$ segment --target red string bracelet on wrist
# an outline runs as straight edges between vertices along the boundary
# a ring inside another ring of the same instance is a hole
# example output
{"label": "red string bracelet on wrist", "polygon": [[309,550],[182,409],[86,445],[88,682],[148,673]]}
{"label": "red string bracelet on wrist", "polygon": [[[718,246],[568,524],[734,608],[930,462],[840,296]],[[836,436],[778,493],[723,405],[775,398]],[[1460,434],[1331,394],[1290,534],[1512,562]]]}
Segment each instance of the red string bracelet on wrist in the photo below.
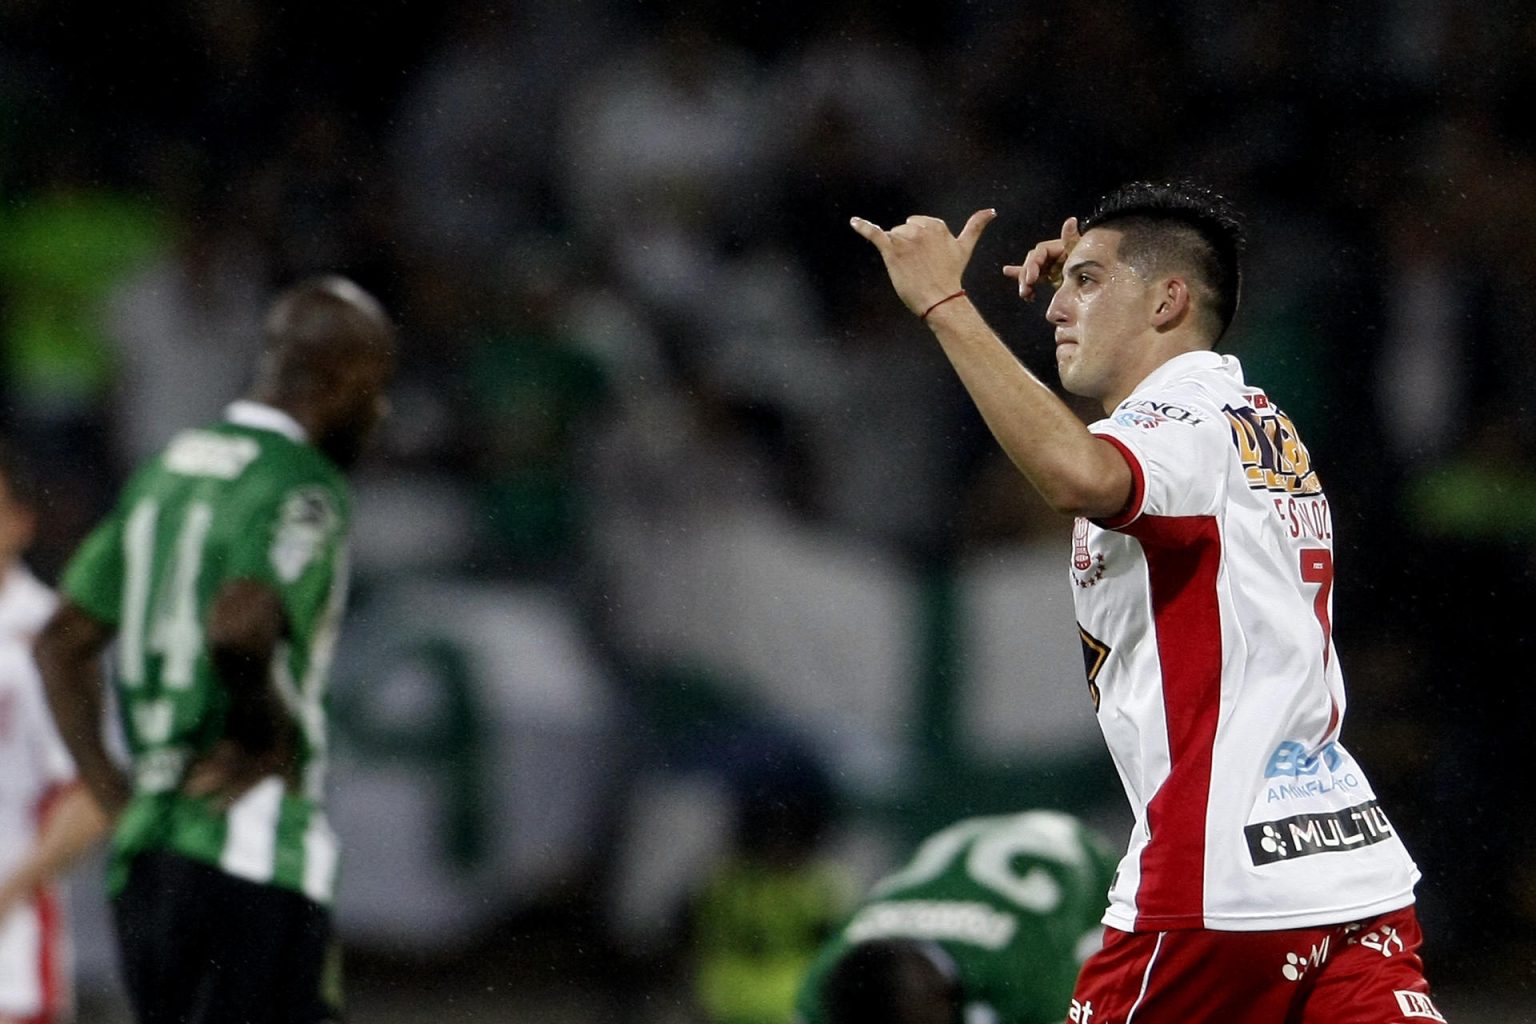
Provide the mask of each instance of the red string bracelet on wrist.
{"label": "red string bracelet on wrist", "polygon": [[966,289],[961,289],[947,296],[938,300],[928,307],[920,316],[920,321],[925,321],[930,313],[939,306],[954,299],[966,296],[967,294]]}

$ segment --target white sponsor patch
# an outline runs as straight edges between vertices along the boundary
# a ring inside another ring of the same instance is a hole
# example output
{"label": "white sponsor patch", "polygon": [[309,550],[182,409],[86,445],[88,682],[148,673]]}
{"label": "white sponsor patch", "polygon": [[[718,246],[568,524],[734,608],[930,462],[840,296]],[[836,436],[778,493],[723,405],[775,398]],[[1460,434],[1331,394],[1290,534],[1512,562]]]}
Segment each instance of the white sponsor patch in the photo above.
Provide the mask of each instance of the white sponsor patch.
{"label": "white sponsor patch", "polygon": [[285,499],[280,512],[280,520],[270,553],[271,562],[279,577],[285,583],[294,583],[320,554],[337,525],[338,515],[328,491],[317,486],[296,490]]}
{"label": "white sponsor patch", "polygon": [[1426,1019],[1439,1022],[1445,1022],[1445,1018],[1437,1010],[1428,995],[1415,991],[1395,990],[1394,993],[1402,1013],[1408,1017]]}

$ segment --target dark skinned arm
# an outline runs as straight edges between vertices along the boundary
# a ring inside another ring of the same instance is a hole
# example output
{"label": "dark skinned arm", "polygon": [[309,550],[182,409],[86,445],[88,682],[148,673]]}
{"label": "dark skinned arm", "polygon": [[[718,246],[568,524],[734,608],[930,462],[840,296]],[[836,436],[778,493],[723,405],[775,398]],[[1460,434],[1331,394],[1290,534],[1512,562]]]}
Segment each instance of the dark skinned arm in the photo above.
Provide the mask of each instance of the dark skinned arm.
{"label": "dark skinned arm", "polygon": [[224,738],[192,768],[184,790],[192,795],[209,796],[227,805],[265,777],[275,774],[289,775],[293,760],[294,725],[275,687],[271,669],[276,649],[287,634],[287,618],[278,595],[268,584],[245,579],[226,582],[216,595],[207,620],[208,652],[215,674],[229,695]]}
{"label": "dark skinned arm", "polygon": [[61,737],[74,762],[79,776],[106,815],[113,818],[123,809],[132,793],[128,778],[109,755],[102,735],[104,677],[100,657],[115,635],[115,628],[93,617],[77,605],[66,601],[48,621],[35,644],[35,657],[43,680],[47,700]]}

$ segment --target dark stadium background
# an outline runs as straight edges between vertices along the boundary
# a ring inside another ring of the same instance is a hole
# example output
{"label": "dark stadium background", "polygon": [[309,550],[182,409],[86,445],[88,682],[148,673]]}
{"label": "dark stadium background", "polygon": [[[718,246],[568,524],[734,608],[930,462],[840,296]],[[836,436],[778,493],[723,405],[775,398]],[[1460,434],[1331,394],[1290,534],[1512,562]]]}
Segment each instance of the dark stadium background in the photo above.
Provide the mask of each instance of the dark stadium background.
{"label": "dark stadium background", "polygon": [[[1014,701],[980,681],[1030,667],[1035,640],[1064,612],[1029,586],[1065,556],[1069,525],[1040,511],[1008,471],[942,361],[890,294],[877,259],[846,223],[999,208],[967,280],[973,298],[1032,368],[1051,373],[1040,308],[1021,306],[995,271],[1117,182],[1194,175],[1236,198],[1251,220],[1251,269],[1231,349],[1301,425],[1334,505],[1337,640],[1352,690],[1347,735],[1420,864],[1429,971],[1454,1019],[1530,1019],[1536,958],[1536,822],[1529,793],[1536,554],[1536,202],[1536,10],[1517,2],[1003,4],[467,2],[302,5],[225,0],[113,6],[15,0],[0,6],[0,422],[42,472],[48,501],[34,564],[50,580],[136,458],[241,390],[257,310],[274,285],[337,269],[377,291],[403,327],[403,367],[392,421],[359,481],[356,606],[337,671],[337,822],[349,847],[342,908],[358,1020],[690,1020],[688,899],[730,844],[733,808],[792,818],[823,856],[865,880],[926,830],[961,815],[1045,804],[1079,810],[1119,837],[1122,797],[1093,736],[1080,676]],[[78,884],[85,1020],[119,1013],[94,880]]]}

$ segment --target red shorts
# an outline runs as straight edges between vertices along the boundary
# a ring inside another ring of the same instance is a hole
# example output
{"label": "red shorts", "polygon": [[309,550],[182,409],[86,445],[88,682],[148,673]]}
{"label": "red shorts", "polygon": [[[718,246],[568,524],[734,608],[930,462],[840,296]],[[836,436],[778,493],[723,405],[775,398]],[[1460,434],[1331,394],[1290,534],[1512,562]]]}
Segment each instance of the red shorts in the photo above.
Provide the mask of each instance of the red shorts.
{"label": "red shorts", "polygon": [[1074,1024],[1235,1024],[1421,1024],[1445,1020],[1433,1006],[1418,951],[1423,937],[1412,906],[1367,920],[1340,925],[1279,931],[1242,932],[1199,930],[1135,933],[1106,929],[1105,947],[1088,959],[1080,973],[1068,1018]]}

